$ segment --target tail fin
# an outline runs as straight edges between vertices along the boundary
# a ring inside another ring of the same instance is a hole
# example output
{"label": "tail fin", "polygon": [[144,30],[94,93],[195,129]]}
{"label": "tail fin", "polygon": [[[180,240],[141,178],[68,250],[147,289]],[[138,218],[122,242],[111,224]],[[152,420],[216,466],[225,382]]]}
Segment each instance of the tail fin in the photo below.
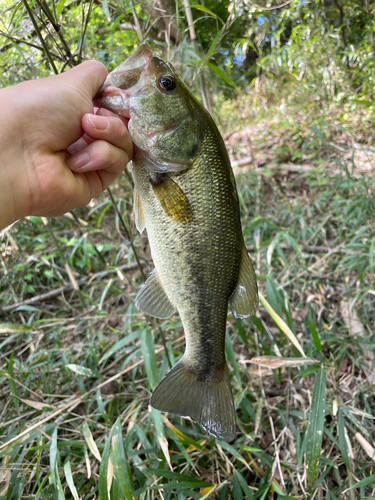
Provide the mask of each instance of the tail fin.
{"label": "tail fin", "polygon": [[195,372],[182,358],[167,374],[154,391],[151,400],[151,405],[156,409],[180,416],[191,416],[205,431],[219,439],[230,442],[234,440],[236,429],[236,419],[232,394],[227,366],[225,365],[222,370],[203,378],[200,374]]}

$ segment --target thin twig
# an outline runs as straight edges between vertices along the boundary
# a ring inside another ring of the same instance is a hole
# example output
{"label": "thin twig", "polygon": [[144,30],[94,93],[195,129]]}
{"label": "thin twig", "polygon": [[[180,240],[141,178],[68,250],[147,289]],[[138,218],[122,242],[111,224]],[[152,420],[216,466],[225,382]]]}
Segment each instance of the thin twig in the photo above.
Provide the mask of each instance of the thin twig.
{"label": "thin twig", "polygon": [[[90,1],[90,2],[88,11],[86,17],[84,26],[82,31],[80,43],[78,58],[78,63],[80,63],[82,59],[82,53],[84,40],[86,33],[87,28],[91,15],[93,3],[93,0]],[[82,4],[82,9],[84,9],[84,4]]]}
{"label": "thin twig", "polygon": [[41,33],[34,17],[34,15],[28,4],[27,0],[22,0],[31,21],[43,47],[47,57],[55,74],[58,74],[58,71],[56,67],[54,62],[47,45]]}
{"label": "thin twig", "polygon": [[130,244],[136,260],[143,279],[146,280],[146,277],[141,266],[137,251],[134,245],[130,236],[130,233],[126,225],[121,213],[118,208],[110,188],[108,186],[107,191],[110,197],[115,211],[118,216],[126,236]]}

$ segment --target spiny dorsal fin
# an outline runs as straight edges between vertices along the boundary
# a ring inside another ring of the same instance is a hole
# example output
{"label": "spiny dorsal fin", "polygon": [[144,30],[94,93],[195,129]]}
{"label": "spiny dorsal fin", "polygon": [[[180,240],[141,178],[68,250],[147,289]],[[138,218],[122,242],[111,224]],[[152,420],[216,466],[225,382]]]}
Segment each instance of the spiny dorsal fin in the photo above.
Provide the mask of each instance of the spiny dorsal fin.
{"label": "spiny dorsal fin", "polygon": [[256,313],[259,303],[257,284],[255,272],[245,246],[243,243],[242,247],[240,267],[237,284],[234,291],[229,299],[229,306],[233,314],[236,318],[244,319]]}
{"label": "spiny dorsal fin", "polygon": [[136,227],[140,233],[142,233],[145,227],[145,222],[143,209],[140,197],[138,190],[136,186],[134,186],[133,195],[133,206],[135,214],[135,223]]}
{"label": "spiny dorsal fin", "polygon": [[234,440],[236,432],[236,418],[228,370],[226,365],[205,377],[203,377],[190,366],[183,357],[167,374],[156,388],[151,399],[151,405],[156,409],[180,416],[191,416],[205,431],[219,439],[230,442]]}
{"label": "spiny dorsal fin", "polygon": [[183,224],[188,223],[192,221],[192,213],[191,206],[188,200],[182,190],[177,183],[168,176],[164,174],[159,174],[154,178],[149,177],[155,194],[162,206],[166,214],[174,220]]}
{"label": "spiny dorsal fin", "polygon": [[150,274],[148,278],[137,294],[135,303],[138,308],[150,315],[162,319],[168,318],[175,312],[175,308],[168,298],[162,286],[156,270],[155,268]]}

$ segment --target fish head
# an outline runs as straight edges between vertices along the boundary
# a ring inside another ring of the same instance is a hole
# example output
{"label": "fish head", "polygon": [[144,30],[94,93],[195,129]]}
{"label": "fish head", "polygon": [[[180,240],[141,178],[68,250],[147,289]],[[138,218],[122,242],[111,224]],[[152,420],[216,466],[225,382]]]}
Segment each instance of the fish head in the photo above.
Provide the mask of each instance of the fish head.
{"label": "fish head", "polygon": [[136,156],[140,157],[150,170],[163,172],[172,171],[183,171],[192,164],[204,135],[205,110],[195,98],[171,64],[154,54],[148,44],[142,43],[130,57],[109,74],[94,100],[96,106],[108,109],[123,117],[130,118],[129,125],[129,130],[136,147]]}

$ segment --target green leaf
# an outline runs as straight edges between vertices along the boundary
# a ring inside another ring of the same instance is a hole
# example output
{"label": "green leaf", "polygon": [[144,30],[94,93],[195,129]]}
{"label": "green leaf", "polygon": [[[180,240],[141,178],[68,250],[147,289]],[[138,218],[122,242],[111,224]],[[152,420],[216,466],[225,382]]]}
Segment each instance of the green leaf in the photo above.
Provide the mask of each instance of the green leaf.
{"label": "green leaf", "polygon": [[154,389],[158,382],[157,366],[155,354],[155,349],[153,337],[151,330],[147,328],[142,332],[141,341],[141,346],[146,372],[151,388]]}
{"label": "green leaf", "polygon": [[99,461],[101,461],[101,457],[96,443],[91,432],[87,422],[86,421],[83,425],[82,429],[88,448],[97,459]]}
{"label": "green leaf", "polygon": [[158,477],[163,477],[167,479],[172,479],[180,481],[184,481],[186,484],[190,483],[188,487],[192,487],[195,485],[194,487],[202,487],[213,486],[213,484],[209,482],[198,479],[185,474],[181,474],[177,472],[174,472],[162,469],[156,469],[147,467],[142,471],[149,473],[154,474]]}
{"label": "green leaf", "polygon": [[56,15],[57,19],[58,19],[65,5],[65,1],[67,0],[60,0],[57,5],[56,10]]}
{"label": "green leaf", "polygon": [[216,19],[218,19],[224,26],[224,21],[218,16],[205,6],[197,4],[193,4],[195,5],[190,5],[190,8],[202,11],[207,13]]}
{"label": "green leaf", "polygon": [[111,437],[111,432],[105,444],[99,471],[99,496],[100,500],[109,500],[109,490],[108,486],[110,482],[108,479],[108,474],[109,470]]}
{"label": "green leaf", "polygon": [[9,323],[0,323],[0,334],[9,333],[21,333],[29,331],[32,329],[32,326],[23,324]]}
{"label": "green leaf", "polygon": [[8,25],[8,32],[13,22],[13,21],[18,11],[23,4],[22,5],[22,1],[20,1],[14,9]]}
{"label": "green leaf", "polygon": [[363,479],[352,486],[350,487],[352,488],[356,488],[368,485],[373,484],[375,483],[375,474]]}
{"label": "green leaf", "polygon": [[213,54],[220,39],[223,34],[224,30],[224,25],[217,34],[211,45],[208,50],[201,64],[201,68],[204,68],[212,55]]}
{"label": "green leaf", "polygon": [[141,332],[141,330],[136,330],[131,333],[117,342],[109,349],[105,353],[100,360],[99,363],[101,363],[125,346],[132,342],[140,336]]}
{"label": "green leaf", "polygon": [[309,367],[305,369],[300,371],[296,376],[296,377],[305,376],[315,372],[318,371],[321,365],[320,364],[316,364],[314,365]]}
{"label": "green leaf", "polygon": [[50,450],[50,461],[51,483],[55,489],[56,494],[54,496],[59,500],[65,500],[64,490],[63,489],[59,475],[58,468],[59,453],[57,446],[57,425],[53,432],[51,441]]}
{"label": "green leaf", "polygon": [[312,486],[318,473],[324,426],[324,422],[326,403],[326,380],[323,366],[322,366],[317,374],[312,395],[311,409],[309,415],[309,423],[306,435],[307,442],[306,447],[307,477],[310,484]]}
{"label": "green leaf", "polygon": [[226,72],[214,64],[212,63],[207,63],[207,66],[221,77],[225,82],[234,87],[237,87],[236,83],[226,74]]}
{"label": "green leaf", "polygon": [[226,332],[225,343],[225,350],[227,358],[231,363],[233,367],[234,373],[237,379],[237,381],[241,389],[242,389],[243,385],[243,383],[238,364],[237,360],[231,340],[230,336],[228,331]]}
{"label": "green leaf", "polygon": [[10,357],[9,364],[8,363],[9,384],[11,392],[14,396],[13,401],[18,412],[19,405],[19,402],[17,392],[17,388],[16,384],[14,380],[13,365],[14,351],[13,351]]}
{"label": "green leaf", "polygon": [[70,461],[68,460],[64,465],[64,470],[67,483],[71,492],[73,496],[74,500],[79,500],[79,498],[77,490],[74,484],[74,482],[71,469]]}
{"label": "green leaf", "polygon": [[115,473],[122,491],[126,500],[133,500],[134,486],[133,480],[123,444],[122,430],[120,418],[116,420],[112,430],[112,447],[115,463]]}
{"label": "green leaf", "polygon": [[91,377],[97,377],[101,375],[97,373],[86,367],[80,365],[74,364],[68,364],[65,366],[74,372],[80,375]]}
{"label": "green leaf", "polygon": [[319,336],[314,323],[311,316],[311,312],[310,315],[310,326],[311,332],[314,342],[316,348],[317,348],[321,353],[323,349],[321,344]]}
{"label": "green leaf", "polygon": [[338,413],[338,436],[339,446],[342,458],[344,460],[346,467],[350,470],[351,468],[348,451],[348,447],[347,442],[345,436],[345,422],[343,412],[341,407],[340,406]]}
{"label": "green leaf", "polygon": [[103,11],[106,16],[108,21],[112,20],[111,19],[111,17],[108,6],[108,0],[102,0],[102,7]]}
{"label": "green leaf", "polygon": [[362,99],[364,100],[358,99],[354,99],[351,101],[358,104],[362,104],[367,106],[371,106],[373,103],[372,101],[366,100]]}
{"label": "green leaf", "polygon": [[250,500],[254,500],[254,497],[247,483],[247,482],[241,474],[237,471],[236,470],[235,474],[241,487],[243,491],[246,496],[246,498]]}

